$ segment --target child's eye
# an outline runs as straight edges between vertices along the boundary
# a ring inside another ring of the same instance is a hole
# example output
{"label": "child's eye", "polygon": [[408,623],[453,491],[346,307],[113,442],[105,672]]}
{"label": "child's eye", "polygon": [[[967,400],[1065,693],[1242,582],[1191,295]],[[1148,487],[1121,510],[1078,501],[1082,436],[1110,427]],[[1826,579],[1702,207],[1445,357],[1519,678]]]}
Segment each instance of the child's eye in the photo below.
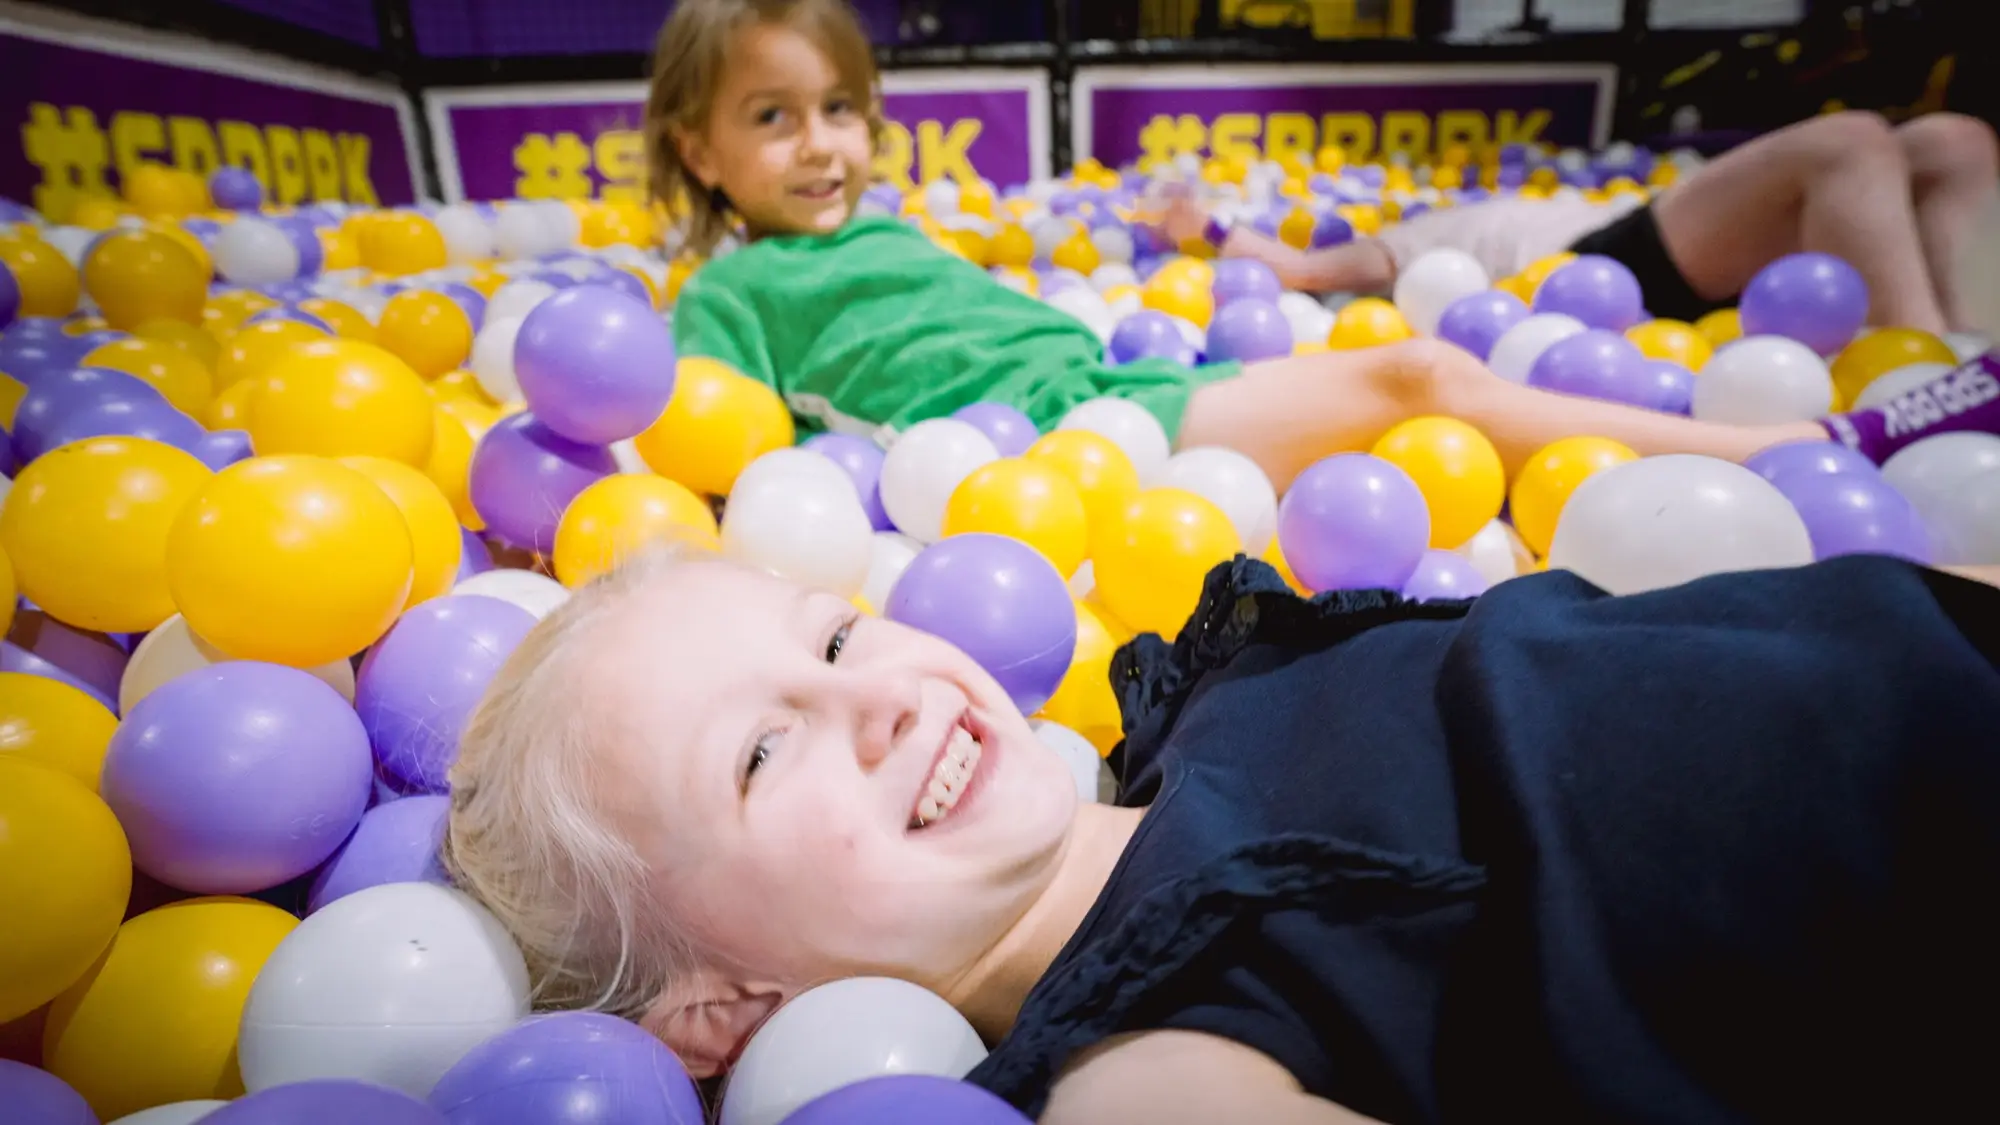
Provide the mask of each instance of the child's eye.
{"label": "child's eye", "polygon": [[770,757],[780,736],[780,732],[773,731],[760,736],[753,745],[744,764],[741,781],[742,790],[746,795],[753,778],[760,768]]}
{"label": "child's eye", "polygon": [[827,663],[832,664],[837,662],[849,639],[855,623],[855,618],[850,618],[839,627],[829,640],[824,655]]}
{"label": "child's eye", "polygon": [[755,120],[757,125],[769,125],[774,124],[781,118],[782,112],[778,107],[769,107],[758,111]]}
{"label": "child's eye", "polygon": [[840,116],[848,114],[854,111],[854,103],[848,98],[837,98],[827,102],[826,111],[829,115]]}

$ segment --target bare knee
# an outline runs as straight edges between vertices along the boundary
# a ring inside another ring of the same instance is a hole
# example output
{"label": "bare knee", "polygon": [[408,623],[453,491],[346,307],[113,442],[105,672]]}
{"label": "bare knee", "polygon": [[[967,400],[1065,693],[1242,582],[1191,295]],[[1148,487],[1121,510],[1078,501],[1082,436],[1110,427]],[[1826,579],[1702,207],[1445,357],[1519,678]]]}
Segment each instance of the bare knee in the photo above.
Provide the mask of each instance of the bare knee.
{"label": "bare knee", "polygon": [[1465,351],[1437,339],[1421,338],[1381,348],[1382,362],[1372,365],[1368,375],[1373,393],[1399,405],[1407,417],[1435,414],[1456,414],[1501,379]]}
{"label": "bare knee", "polygon": [[2000,143],[1991,127],[1981,120],[1963,114],[1941,113],[1925,114],[1896,129],[1896,137],[1915,176],[1921,181],[1934,184],[1946,180],[1964,180],[1990,190],[2000,179]]}
{"label": "bare knee", "polygon": [[1817,117],[1794,127],[1795,156],[1809,173],[1817,175],[1844,175],[1857,169],[1902,165],[1905,160],[1905,151],[1893,127],[1879,114],[1863,111],[1844,111]]}

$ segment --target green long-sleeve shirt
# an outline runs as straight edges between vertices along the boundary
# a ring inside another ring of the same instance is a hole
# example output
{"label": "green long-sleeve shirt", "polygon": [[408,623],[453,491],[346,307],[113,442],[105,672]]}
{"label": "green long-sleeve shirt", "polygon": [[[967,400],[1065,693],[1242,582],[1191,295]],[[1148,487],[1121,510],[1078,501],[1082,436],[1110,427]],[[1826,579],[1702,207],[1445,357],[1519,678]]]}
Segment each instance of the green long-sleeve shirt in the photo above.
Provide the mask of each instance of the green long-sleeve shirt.
{"label": "green long-sleeve shirt", "polygon": [[1021,408],[1045,433],[1077,404],[1101,396],[1126,397],[1153,412],[1171,437],[1177,435],[1188,399],[1197,387],[1237,372],[1232,363],[1195,369],[1156,359],[1112,367],[1104,360],[1102,343],[1088,327],[1066,313],[998,284],[980,268],[935,246],[923,234],[892,218],[861,218],[831,234],[771,237],[705,265],[685,284],[673,315],[678,354],[718,359],[781,393],[805,433],[828,429],[886,440],[908,426],[984,399]]}

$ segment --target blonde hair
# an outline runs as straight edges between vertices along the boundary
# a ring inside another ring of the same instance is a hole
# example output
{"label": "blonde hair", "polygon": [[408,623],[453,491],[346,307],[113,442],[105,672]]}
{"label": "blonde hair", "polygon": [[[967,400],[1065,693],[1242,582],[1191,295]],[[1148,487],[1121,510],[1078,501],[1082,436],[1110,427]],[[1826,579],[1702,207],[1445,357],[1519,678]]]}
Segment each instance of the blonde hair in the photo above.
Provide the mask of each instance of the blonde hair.
{"label": "blonde hair", "polygon": [[605,824],[591,771],[604,730],[573,698],[576,684],[587,675],[585,639],[637,590],[708,554],[697,547],[669,545],[648,552],[581,588],[529,634],[505,662],[469,722],[450,776],[451,810],[439,857],[454,884],[487,907],[519,943],[528,965],[537,1009],[595,1009],[639,1021],[696,963],[692,942],[665,911],[648,907],[648,866],[631,843]]}
{"label": "blonde hair", "polygon": [[742,28],[757,23],[784,23],[808,37],[830,58],[852,96],[860,102],[873,141],[879,139],[882,124],[873,49],[860,21],[846,0],[681,0],[662,28],[655,47],[645,122],[651,191],[676,215],[685,214],[686,248],[699,255],[709,254],[733,226],[723,193],[699,182],[685,165],[675,138],[675,130],[698,131],[707,125],[732,37]]}

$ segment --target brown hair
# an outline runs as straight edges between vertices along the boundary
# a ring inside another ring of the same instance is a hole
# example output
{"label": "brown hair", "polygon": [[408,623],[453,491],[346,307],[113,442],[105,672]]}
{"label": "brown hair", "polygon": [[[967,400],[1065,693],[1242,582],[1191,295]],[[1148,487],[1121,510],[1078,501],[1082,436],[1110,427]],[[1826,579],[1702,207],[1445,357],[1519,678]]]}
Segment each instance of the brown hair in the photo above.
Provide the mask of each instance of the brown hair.
{"label": "brown hair", "polygon": [[684,215],[685,248],[705,256],[731,230],[726,197],[697,181],[683,163],[674,135],[675,128],[692,131],[706,127],[731,39],[743,27],[760,22],[783,23],[803,34],[823,50],[862,107],[873,139],[878,138],[882,125],[873,50],[860,21],[846,0],[681,0],[660,31],[655,49],[645,125],[651,190],[676,215]]}

